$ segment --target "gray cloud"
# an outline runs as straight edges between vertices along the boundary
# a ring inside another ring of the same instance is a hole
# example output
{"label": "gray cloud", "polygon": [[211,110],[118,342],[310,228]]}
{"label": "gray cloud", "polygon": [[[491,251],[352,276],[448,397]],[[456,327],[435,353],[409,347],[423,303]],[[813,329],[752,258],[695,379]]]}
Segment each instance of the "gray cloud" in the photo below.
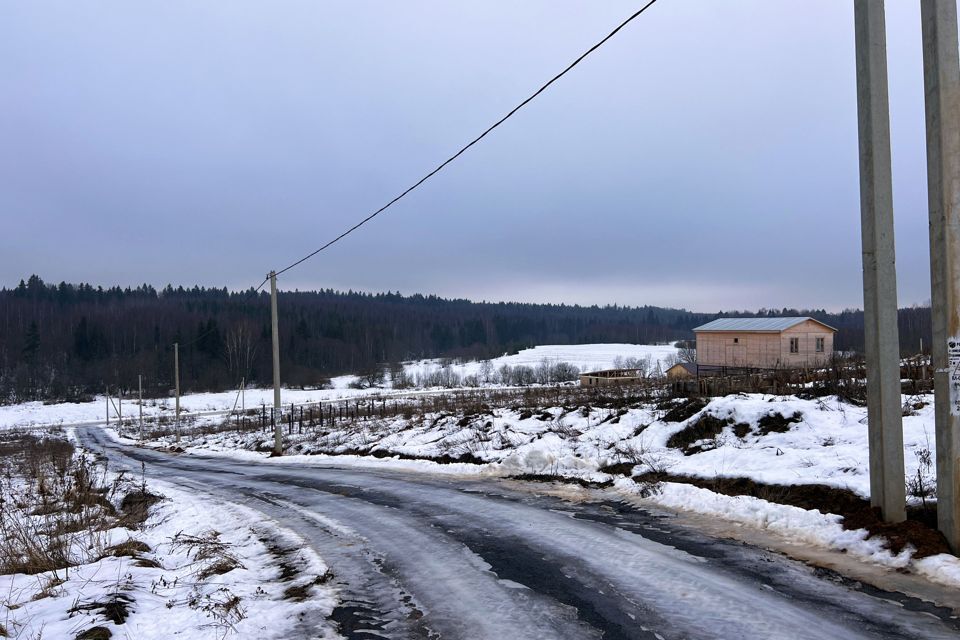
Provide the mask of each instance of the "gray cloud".
{"label": "gray cloud", "polygon": [[[259,283],[267,269],[292,262],[381,205],[522,99],[637,7],[637,3],[543,2],[363,2],[72,3],[30,2],[0,4],[0,210],[6,223],[0,242],[0,282],[9,286],[34,271],[47,279],[104,283],[195,283],[242,288]],[[685,306],[694,309],[796,306],[837,308],[861,305],[858,185],[852,3],[831,1],[700,1],[660,3],[480,145],[355,236],[288,274],[282,287],[417,291],[475,298]],[[904,305],[929,299],[922,75],[917,3],[887,3],[900,299]]]}

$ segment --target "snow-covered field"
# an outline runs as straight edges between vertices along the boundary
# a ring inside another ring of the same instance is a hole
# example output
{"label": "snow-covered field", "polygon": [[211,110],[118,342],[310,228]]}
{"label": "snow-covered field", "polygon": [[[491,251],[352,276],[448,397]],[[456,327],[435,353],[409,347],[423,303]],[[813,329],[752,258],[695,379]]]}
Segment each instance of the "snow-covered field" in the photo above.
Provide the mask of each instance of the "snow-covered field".
{"label": "snow-covered field", "polygon": [[[0,428],[29,427],[43,425],[69,425],[104,421],[107,413],[107,404],[104,396],[98,396],[94,401],[81,403],[63,403],[47,404],[36,402],[0,406]],[[185,414],[230,410],[235,406],[239,410],[243,405],[248,409],[273,404],[273,389],[246,389],[243,394],[242,402],[236,390],[217,393],[189,393],[181,396],[181,411]],[[283,402],[300,404],[369,394],[378,390],[366,390],[348,389],[345,384],[342,388],[309,390],[283,389]],[[146,418],[175,415],[174,399],[161,400],[144,400],[143,411]],[[126,398],[119,409],[125,423],[138,416],[139,407],[136,402]],[[111,423],[117,420],[117,399],[113,397],[109,412]]]}
{"label": "snow-covered field", "polygon": [[[649,359],[651,368],[659,363],[663,371],[667,368],[666,363],[672,357],[676,357],[677,349],[674,345],[645,345],[614,343],[609,344],[555,345],[544,345],[522,350],[516,354],[503,356],[489,360],[494,370],[504,366],[514,367],[521,366],[536,367],[545,361],[549,363],[563,362],[575,366],[582,372],[614,368],[615,364],[627,359],[642,360]],[[404,363],[405,372],[413,376],[423,376],[441,367],[441,360],[432,359]],[[462,377],[480,374],[484,361],[469,361],[460,363],[453,362],[447,365],[452,371]]]}
{"label": "snow-covered field", "polygon": [[[502,356],[489,361],[493,371],[503,366],[536,366],[543,362],[566,362],[584,371],[612,367],[618,359],[649,359],[651,366],[665,362],[678,351],[671,345],[587,344],[583,345],[546,345],[523,350],[516,354]],[[105,396],[99,396],[91,402],[47,404],[36,402],[0,406],[0,428],[61,424],[65,425],[103,421],[109,410],[110,420],[116,420],[118,411],[128,420],[138,415],[139,408],[134,399],[125,398],[119,407],[117,397],[112,398],[109,408]],[[271,406],[273,402],[273,390],[248,388],[241,394],[234,390],[217,393],[186,393],[181,396],[181,411],[195,414],[203,412]],[[331,379],[331,389],[283,389],[282,404],[302,404],[374,394],[390,393],[390,389],[354,389],[349,386],[358,376],[348,375]],[[484,361],[448,362],[435,359],[404,363],[404,371],[414,379],[445,368],[462,377],[479,374]],[[161,400],[145,400],[143,410],[146,418],[174,414],[174,400],[170,398]]]}

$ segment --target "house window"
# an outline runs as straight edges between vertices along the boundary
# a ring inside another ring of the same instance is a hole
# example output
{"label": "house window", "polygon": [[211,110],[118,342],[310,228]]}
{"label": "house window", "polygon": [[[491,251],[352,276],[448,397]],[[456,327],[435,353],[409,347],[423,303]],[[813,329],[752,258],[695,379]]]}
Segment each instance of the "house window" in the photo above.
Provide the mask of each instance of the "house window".
{"label": "house window", "polygon": [[799,353],[799,338],[790,338],[790,353],[795,354]]}
{"label": "house window", "polygon": [[739,338],[734,338],[733,341],[734,344],[738,344],[739,342]]}
{"label": "house window", "polygon": [[825,348],[825,339],[822,337],[817,337],[815,347],[817,353],[823,353]]}

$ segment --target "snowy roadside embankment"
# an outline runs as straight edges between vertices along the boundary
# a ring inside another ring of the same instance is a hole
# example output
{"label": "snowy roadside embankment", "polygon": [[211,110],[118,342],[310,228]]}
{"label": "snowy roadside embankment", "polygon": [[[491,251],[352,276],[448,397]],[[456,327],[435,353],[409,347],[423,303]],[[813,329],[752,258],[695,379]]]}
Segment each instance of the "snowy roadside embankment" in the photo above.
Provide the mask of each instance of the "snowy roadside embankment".
{"label": "snowy roadside embankment", "polygon": [[[866,409],[831,397],[814,399],[756,394],[736,394],[704,402],[679,400],[664,403],[635,405],[522,407],[366,419],[338,424],[336,429],[315,429],[284,435],[286,456],[268,462],[287,464],[375,465],[408,470],[496,476],[552,476],[606,484],[615,481],[618,492],[643,493],[654,504],[715,515],[811,545],[840,550],[882,566],[918,572],[944,584],[960,586],[960,566],[956,557],[939,554],[915,558],[915,549],[901,541],[895,544],[862,528],[851,528],[841,515],[777,502],[776,489],[766,499],[744,495],[731,495],[668,480],[679,477],[747,479],[762,486],[781,487],[816,485],[847,492],[851,500],[863,502],[869,497]],[[930,491],[935,476],[932,397],[905,397],[904,442],[910,501],[915,505],[934,499]],[[265,453],[273,446],[272,433],[260,431],[194,435],[181,441],[188,450],[266,462]],[[666,477],[657,492],[646,491],[646,475]],[[173,443],[169,437],[149,445],[165,447]]]}
{"label": "snowy roadside embankment", "polygon": [[[738,394],[714,399],[703,405],[666,404],[661,406],[508,408],[466,414],[454,412],[345,421],[333,427],[308,429],[301,433],[284,433],[285,454],[299,456],[331,455],[345,462],[355,457],[364,458],[459,461],[484,466],[483,472],[507,475],[523,473],[554,474],[596,479],[603,468],[620,463],[653,466],[676,475],[688,475],[706,478],[743,476],[767,484],[821,484],[848,490],[868,499],[869,486],[866,409],[829,397],[813,400],[757,394]],[[935,454],[932,396],[909,397],[903,399],[914,409],[903,419],[906,477],[933,479]],[[184,438],[183,445],[207,452],[260,458],[274,446],[271,430],[192,435]],[[168,435],[155,443],[166,447],[174,442]]]}
{"label": "snowy roadside embankment", "polygon": [[[338,637],[326,619],[336,604],[335,592],[326,584],[330,576],[326,565],[297,535],[283,529],[256,525],[259,515],[243,507],[203,498],[161,482],[109,472],[97,464],[81,467],[77,477],[86,478],[92,468],[103,483],[102,493],[94,482],[92,494],[104,496],[84,510],[64,534],[55,508],[69,506],[52,500],[43,510],[30,503],[31,479],[5,486],[5,494],[23,508],[14,520],[6,513],[5,528],[29,532],[34,544],[19,548],[11,544],[4,549],[4,562],[17,571],[0,577],[0,634],[15,638],[156,638],[181,637],[218,639],[233,631],[240,637],[287,638],[301,620],[311,620],[311,631],[319,637]],[[74,496],[77,486],[68,483],[64,496]]]}

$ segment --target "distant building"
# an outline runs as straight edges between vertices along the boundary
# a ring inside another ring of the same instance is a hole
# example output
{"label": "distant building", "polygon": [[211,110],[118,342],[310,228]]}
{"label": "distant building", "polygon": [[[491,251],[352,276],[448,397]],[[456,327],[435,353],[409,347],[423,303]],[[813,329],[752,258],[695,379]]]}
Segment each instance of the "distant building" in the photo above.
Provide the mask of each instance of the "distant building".
{"label": "distant building", "polygon": [[598,371],[581,373],[580,378],[580,384],[585,387],[600,386],[605,386],[634,383],[647,379],[646,372],[639,369],[611,369]]}
{"label": "distant building", "polygon": [[697,365],[750,368],[801,367],[822,365],[828,362],[832,354],[835,329],[821,322],[808,317],[767,318],[721,318],[695,328]]}
{"label": "distant building", "polygon": [[676,363],[665,371],[666,378],[671,380],[676,379],[681,379],[693,377],[697,377],[698,373],[696,364],[683,362],[681,363]]}

